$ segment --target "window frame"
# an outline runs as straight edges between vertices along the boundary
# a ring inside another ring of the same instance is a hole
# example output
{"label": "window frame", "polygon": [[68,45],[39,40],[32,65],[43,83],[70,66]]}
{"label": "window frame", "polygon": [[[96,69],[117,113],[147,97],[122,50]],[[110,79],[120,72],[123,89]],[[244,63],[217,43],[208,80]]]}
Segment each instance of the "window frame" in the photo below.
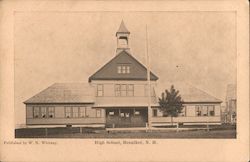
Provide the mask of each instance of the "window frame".
{"label": "window frame", "polygon": [[[71,107],[72,111],[72,116],[71,114],[72,118],[79,118],[79,107],[73,106]],[[75,113],[74,110],[77,110]]]}
{"label": "window frame", "polygon": [[[101,109],[96,109],[96,116],[97,118],[101,118],[102,116],[102,114]],[[98,114],[99,111],[99,116]]]}
{"label": "window frame", "polygon": [[[72,108],[69,106],[65,106],[64,109],[64,114],[65,118],[71,118],[72,118]],[[68,112],[67,112],[67,108],[69,108],[69,112]],[[70,117],[67,117],[67,114],[69,113],[69,116]]]}
{"label": "window frame", "polygon": [[117,73],[120,74],[130,74],[131,72],[131,64],[129,63],[127,64],[118,64],[117,67]]}
{"label": "window frame", "polygon": [[[115,97],[133,97],[134,95],[134,84],[115,84],[114,87],[115,87],[114,89]],[[131,89],[129,88],[131,85]]]}
{"label": "window frame", "polygon": [[[38,117],[39,119],[41,115],[40,114],[40,107],[38,106],[33,106],[32,109],[33,107],[32,111],[33,109],[33,118],[37,119]],[[35,113],[35,108],[38,109],[37,114],[38,112],[37,117],[34,116],[36,116]]]}
{"label": "window frame", "polygon": [[[129,97],[133,97],[134,95],[134,85],[132,84],[127,84],[127,96]],[[132,92],[132,95],[129,95],[129,92]],[[129,89],[130,85],[132,88],[133,89]]]}
{"label": "window frame", "polygon": [[179,117],[186,117],[187,116],[186,113],[186,106],[183,106],[181,113],[179,113]]}
{"label": "window frame", "polygon": [[[79,118],[86,118],[86,114],[87,114],[86,108],[88,108],[86,106],[81,106],[79,107]],[[83,111],[80,111],[83,110]],[[84,113],[83,113],[84,112]],[[83,115],[82,115],[83,114]]]}
{"label": "window frame", "polygon": [[[208,112],[208,116],[215,116],[215,105],[209,105],[207,106]],[[214,112],[213,113],[213,115],[210,115],[210,112]],[[212,108],[212,111],[210,111],[209,107],[210,108]]]}
{"label": "window frame", "polygon": [[[104,85],[103,84],[97,84],[97,96],[100,97],[104,96]],[[98,88],[101,87],[101,89]],[[99,94],[99,92],[102,92]],[[100,95],[101,94],[101,95]]]}
{"label": "window frame", "polygon": [[[202,115],[202,106],[200,105],[196,105],[195,108],[195,116],[197,116],[201,117]],[[197,113],[198,112],[200,113]]]}
{"label": "window frame", "polygon": [[157,109],[153,109],[153,117],[158,117],[158,110]]}
{"label": "window frame", "polygon": [[120,84],[120,96],[122,97],[126,97],[127,95],[127,85],[125,84]]}
{"label": "window frame", "polygon": [[[48,118],[55,118],[55,107],[53,106],[49,106],[51,107],[47,107]],[[52,112],[53,116],[51,117],[50,117]],[[49,110],[52,108],[52,111]]]}
{"label": "window frame", "polygon": [[[47,107],[42,107],[41,105],[40,110],[40,116],[42,119],[47,118],[48,118],[48,116]],[[44,111],[45,112],[42,111],[43,109]],[[43,114],[44,112],[44,116]]]}

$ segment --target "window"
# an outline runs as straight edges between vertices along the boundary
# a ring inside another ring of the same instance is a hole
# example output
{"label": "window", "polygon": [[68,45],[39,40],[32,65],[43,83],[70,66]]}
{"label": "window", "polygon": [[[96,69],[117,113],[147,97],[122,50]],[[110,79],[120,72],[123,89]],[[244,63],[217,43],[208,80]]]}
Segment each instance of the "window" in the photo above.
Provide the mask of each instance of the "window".
{"label": "window", "polygon": [[109,114],[111,116],[115,115],[114,114],[114,111],[110,111]]}
{"label": "window", "polygon": [[118,74],[122,73],[121,72],[121,66],[118,66],[117,69]]}
{"label": "window", "polygon": [[135,110],[134,114],[136,115],[140,115],[140,111],[139,110]]}
{"label": "window", "polygon": [[117,68],[117,73],[120,74],[129,74],[131,72],[130,65],[118,65]]}
{"label": "window", "polygon": [[208,107],[206,106],[202,106],[202,116],[208,116]]}
{"label": "window", "polygon": [[130,66],[127,66],[127,70],[126,68],[128,75],[130,72]]}
{"label": "window", "polygon": [[120,90],[121,92],[120,87],[120,86],[121,85],[117,84],[115,86],[115,96],[120,96],[121,94]]}
{"label": "window", "polygon": [[122,66],[122,73],[125,74],[126,72],[126,66]]}
{"label": "window", "polygon": [[121,96],[126,96],[126,84],[122,84],[120,89],[121,93]]}
{"label": "window", "polygon": [[33,118],[39,118],[39,113],[40,115],[39,110],[41,108],[37,107],[33,107]]}
{"label": "window", "polygon": [[55,108],[53,107],[33,107],[33,117],[36,118],[54,118],[55,116]]}
{"label": "window", "polygon": [[214,116],[215,114],[215,110],[213,105],[208,105],[210,106],[205,105],[201,106],[202,105],[198,105],[197,107],[196,105],[196,116]]}
{"label": "window", "polygon": [[153,117],[157,117],[157,109],[153,109]]}
{"label": "window", "polygon": [[65,107],[65,116],[66,118],[70,118],[71,116],[71,107]]}
{"label": "window", "polygon": [[96,109],[96,117],[101,117],[101,110],[100,109]]}
{"label": "window", "polygon": [[134,85],[130,84],[128,85],[127,86],[127,96],[134,96]]}
{"label": "window", "polygon": [[40,107],[41,115],[42,118],[46,118],[47,116],[46,107]]}
{"label": "window", "polygon": [[86,117],[86,107],[79,107],[79,117],[81,118]]}
{"label": "window", "polygon": [[74,118],[78,118],[79,116],[79,108],[77,107],[72,107],[72,117]]}
{"label": "window", "polygon": [[132,84],[127,84],[129,85],[123,84],[115,84],[115,96],[134,96],[134,85]]}
{"label": "window", "polygon": [[196,111],[196,116],[201,116],[201,112],[202,106],[197,106],[195,107]]}
{"label": "window", "polygon": [[55,111],[54,107],[48,107],[48,114],[49,118],[54,118],[55,116]]}
{"label": "window", "polygon": [[208,106],[208,112],[209,116],[214,116],[215,114],[215,107],[213,106]]}
{"label": "window", "polygon": [[98,84],[97,87],[97,96],[103,96],[103,85],[102,84]]}
{"label": "window", "polygon": [[186,116],[186,106],[184,106],[181,112],[180,114],[179,112],[179,116]]}

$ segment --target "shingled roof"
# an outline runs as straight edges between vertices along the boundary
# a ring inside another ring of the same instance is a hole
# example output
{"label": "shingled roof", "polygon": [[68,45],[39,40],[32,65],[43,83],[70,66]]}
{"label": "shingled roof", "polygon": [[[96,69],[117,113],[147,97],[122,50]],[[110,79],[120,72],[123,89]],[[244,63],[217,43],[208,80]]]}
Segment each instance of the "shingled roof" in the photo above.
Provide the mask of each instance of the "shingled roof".
{"label": "shingled roof", "polygon": [[[119,53],[116,56],[103,66],[91,76],[89,78],[89,82],[91,82],[93,80],[147,80],[147,68],[129,53],[126,51],[124,50]],[[131,68],[131,72],[128,74],[118,74],[117,71],[117,66],[120,64],[129,64]],[[158,80],[158,78],[154,73],[150,72],[150,79],[153,80]]]}
{"label": "shingled roof", "polygon": [[126,27],[123,21],[123,19],[118,30],[116,33],[117,36],[117,33],[128,33],[129,34],[130,33],[128,29]]}
{"label": "shingled roof", "polygon": [[95,99],[94,101],[94,89],[87,83],[88,84],[82,83],[55,83],[46,89],[42,91],[36,95],[32,97],[24,102],[26,104],[45,103],[90,103],[94,103]]}
{"label": "shingled roof", "polygon": [[160,98],[162,92],[163,92],[167,89],[169,90],[172,84],[173,86],[174,84],[174,88],[178,90],[179,90],[181,96],[185,103],[219,103],[223,102],[219,99],[206,92],[191,85],[183,82],[177,82],[173,83],[166,83],[158,85],[156,92]]}

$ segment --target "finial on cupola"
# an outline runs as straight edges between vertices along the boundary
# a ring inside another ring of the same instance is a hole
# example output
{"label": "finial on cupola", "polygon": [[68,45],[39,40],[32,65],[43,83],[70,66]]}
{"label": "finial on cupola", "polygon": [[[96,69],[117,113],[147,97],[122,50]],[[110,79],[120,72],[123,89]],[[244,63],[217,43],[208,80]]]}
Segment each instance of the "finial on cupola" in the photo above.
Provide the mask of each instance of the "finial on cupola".
{"label": "finial on cupola", "polygon": [[116,31],[117,43],[117,47],[116,54],[117,54],[124,50],[129,50],[129,37],[130,33],[126,27],[123,20],[122,20],[119,28],[117,32]]}

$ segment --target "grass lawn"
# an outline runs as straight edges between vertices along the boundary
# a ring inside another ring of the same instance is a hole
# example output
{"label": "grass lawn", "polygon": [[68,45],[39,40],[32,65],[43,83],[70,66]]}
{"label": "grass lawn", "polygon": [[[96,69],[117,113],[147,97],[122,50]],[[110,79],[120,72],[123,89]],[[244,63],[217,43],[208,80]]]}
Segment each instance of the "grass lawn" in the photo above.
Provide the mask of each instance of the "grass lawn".
{"label": "grass lawn", "polygon": [[25,135],[23,133],[22,135],[16,131],[16,138],[185,138],[201,138],[205,139],[214,138],[220,139],[227,138],[236,138],[236,130],[234,129],[216,130],[218,129],[208,131],[204,130],[181,131],[180,132],[172,131],[158,131],[154,130],[151,132],[139,131],[133,132],[135,131],[127,132],[108,132],[104,130],[100,130],[96,132],[90,131],[84,131],[83,133],[79,133],[79,131],[76,131],[76,127],[73,132],[72,130],[70,133],[66,131],[58,133],[57,131],[53,130],[55,132],[49,131],[51,132],[50,134],[48,130],[48,134],[46,137],[44,133],[38,134],[34,134],[30,133]]}

